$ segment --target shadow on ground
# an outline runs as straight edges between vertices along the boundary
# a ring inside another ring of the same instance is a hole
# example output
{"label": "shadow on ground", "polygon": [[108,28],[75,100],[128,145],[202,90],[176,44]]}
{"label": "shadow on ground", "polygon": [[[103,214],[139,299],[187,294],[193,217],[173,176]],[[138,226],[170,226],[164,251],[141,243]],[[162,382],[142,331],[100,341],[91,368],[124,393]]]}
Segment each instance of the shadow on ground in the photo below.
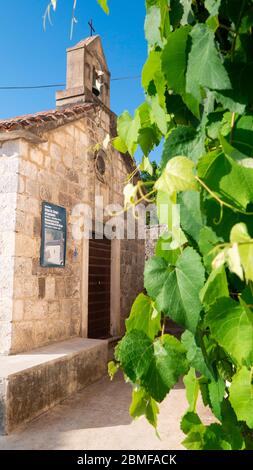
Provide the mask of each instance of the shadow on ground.
{"label": "shadow on ground", "polygon": [[187,408],[187,404],[182,383],[178,384],[161,405],[158,428],[161,439],[158,439],[153,429],[143,417],[133,422],[129,415],[128,411],[131,400],[131,386],[125,383],[122,377],[119,373],[112,382],[106,377],[69,398],[62,403],[18,430],[14,434],[7,436],[0,436],[0,449],[13,450],[17,449],[44,450],[68,449],[75,450],[102,450],[106,449],[129,450],[139,449],[148,450],[156,450],[182,449],[181,443],[184,437],[180,429],[180,418]]}

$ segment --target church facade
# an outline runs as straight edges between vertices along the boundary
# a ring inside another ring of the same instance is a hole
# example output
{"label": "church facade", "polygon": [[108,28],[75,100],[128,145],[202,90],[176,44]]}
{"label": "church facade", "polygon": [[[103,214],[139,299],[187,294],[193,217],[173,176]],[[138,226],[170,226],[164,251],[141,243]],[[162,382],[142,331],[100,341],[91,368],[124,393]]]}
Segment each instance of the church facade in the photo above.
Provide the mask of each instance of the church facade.
{"label": "church facade", "polygon": [[[99,36],[94,36],[83,41],[67,51],[67,89],[56,93],[56,110],[0,121],[0,347],[1,361],[12,361],[12,375],[19,374],[16,385],[8,392],[7,371],[0,389],[5,416],[2,426],[7,431],[12,428],[11,419],[15,420],[14,413],[19,414],[18,423],[27,420],[64,398],[64,394],[38,405],[31,415],[20,408],[18,412],[13,405],[21,378],[22,367],[16,371],[13,357],[22,362],[22,354],[32,354],[38,348],[67,344],[74,340],[85,341],[85,349],[89,339],[105,350],[104,341],[122,336],[124,329],[124,322],[129,313],[133,300],[143,287],[144,240],[107,239],[102,232],[106,219],[100,218],[100,229],[97,229],[96,218],[99,211],[96,201],[102,201],[105,206],[113,204],[124,206],[123,191],[127,176],[135,169],[131,158],[116,151],[108,142],[116,133],[116,116],[110,111],[110,75]],[[101,232],[101,236],[90,238],[75,235],[75,227],[82,213],[82,205],[91,207],[92,215],[90,232]],[[95,373],[93,378],[78,381],[78,386],[72,385],[71,392],[97,377]],[[91,375],[92,363],[99,356],[93,355],[88,372],[82,371],[82,376]],[[8,411],[9,394],[12,394],[12,411]],[[38,385],[33,376],[32,383],[35,390]],[[33,363],[33,367],[41,368],[41,364]],[[78,347],[83,355],[82,342]],[[54,380],[59,380],[55,371]]]}

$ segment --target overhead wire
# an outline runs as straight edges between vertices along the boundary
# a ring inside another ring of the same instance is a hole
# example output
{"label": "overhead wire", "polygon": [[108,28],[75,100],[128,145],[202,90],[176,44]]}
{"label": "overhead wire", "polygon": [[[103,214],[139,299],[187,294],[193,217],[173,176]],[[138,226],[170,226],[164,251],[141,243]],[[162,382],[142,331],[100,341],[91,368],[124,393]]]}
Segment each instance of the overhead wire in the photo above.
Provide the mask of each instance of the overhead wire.
{"label": "overhead wire", "polygon": [[[0,90],[23,90],[36,89],[51,88],[62,87],[67,85],[64,83],[59,83],[57,84],[49,84],[41,85],[21,86],[0,86]],[[135,76],[131,76],[119,77],[112,78],[111,81],[116,81],[131,80],[138,79],[141,77],[138,75]]]}

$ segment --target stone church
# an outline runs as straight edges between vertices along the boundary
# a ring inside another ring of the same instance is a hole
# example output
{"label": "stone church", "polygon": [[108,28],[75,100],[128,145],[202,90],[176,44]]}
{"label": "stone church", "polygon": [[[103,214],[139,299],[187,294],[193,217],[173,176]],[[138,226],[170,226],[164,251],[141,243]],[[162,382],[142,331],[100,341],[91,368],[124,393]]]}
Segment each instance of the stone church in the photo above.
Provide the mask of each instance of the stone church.
{"label": "stone church", "polygon": [[98,144],[116,135],[116,116],[110,109],[110,74],[99,36],[92,36],[67,50],[67,80],[66,89],[56,93],[56,109],[0,121],[0,376],[0,429],[7,434],[17,425],[30,420],[89,383],[98,379],[106,370],[109,343],[117,340],[124,333],[124,322],[129,313],[133,300],[143,287],[144,240],[80,238],[73,237],[73,208],[81,204],[89,204],[95,210],[95,197],[102,196],[106,204],[114,203],[123,206],[123,189],[127,175],[133,171],[134,167],[131,158],[118,152],[110,145],[106,148]]}

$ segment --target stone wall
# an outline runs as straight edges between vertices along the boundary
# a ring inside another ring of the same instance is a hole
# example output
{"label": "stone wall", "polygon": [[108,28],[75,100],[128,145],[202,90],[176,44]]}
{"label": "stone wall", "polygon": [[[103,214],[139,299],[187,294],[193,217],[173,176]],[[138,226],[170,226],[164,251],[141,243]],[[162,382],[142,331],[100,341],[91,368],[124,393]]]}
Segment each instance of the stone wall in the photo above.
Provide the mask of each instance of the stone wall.
{"label": "stone wall", "polygon": [[0,369],[1,373],[0,384],[0,435],[10,433],[18,426],[33,419],[64,400],[71,395],[104,376],[107,368],[108,347],[106,341],[76,338],[68,341],[54,344],[38,349],[34,354],[4,357],[0,358]]}
{"label": "stone wall", "polygon": [[120,301],[121,307],[121,332],[124,333],[125,324],[125,320],[129,315],[133,302],[139,293],[143,291],[143,278],[145,255],[145,244],[143,240],[135,241],[137,240],[123,240],[121,244],[121,297]]}
{"label": "stone wall", "polygon": [[14,265],[15,243],[16,211],[17,200],[18,180],[19,152],[19,143],[14,141],[6,143],[0,148],[0,346],[0,354],[5,354],[10,350],[11,340],[11,326],[13,302],[13,281]]}
{"label": "stone wall", "polygon": [[155,255],[155,249],[156,243],[160,236],[167,230],[167,226],[165,225],[150,225],[152,226],[147,226],[146,230],[145,251],[145,259],[147,260],[151,258],[151,257]]}
{"label": "stone wall", "polygon": [[[94,169],[94,145],[102,142],[110,128],[110,115],[102,111],[98,117],[92,112],[86,117],[46,133],[42,136],[44,143],[33,144],[23,140],[16,141],[15,149],[10,147],[8,156],[0,158],[0,178],[2,186],[3,197],[0,202],[1,215],[7,223],[0,227],[1,266],[0,270],[1,312],[0,349],[2,353],[16,353],[80,335],[81,305],[82,242],[73,240],[71,211],[76,204],[87,203],[94,206],[95,195],[104,195],[105,203],[118,203],[123,205],[122,192],[126,175],[129,171],[121,155],[113,149],[108,150],[106,185],[99,181],[96,177]],[[66,268],[40,268],[41,220],[41,212],[42,200],[66,207],[68,220],[68,234],[66,264]],[[121,278],[122,286],[122,316],[129,313],[129,307],[141,285],[143,267],[141,250],[136,248],[141,244],[132,240],[131,248],[123,241]],[[1,178],[1,172],[6,174],[6,165],[10,167],[10,178]],[[14,284],[12,287],[12,274],[14,269]],[[2,262],[6,268],[6,274],[2,268]]]}

